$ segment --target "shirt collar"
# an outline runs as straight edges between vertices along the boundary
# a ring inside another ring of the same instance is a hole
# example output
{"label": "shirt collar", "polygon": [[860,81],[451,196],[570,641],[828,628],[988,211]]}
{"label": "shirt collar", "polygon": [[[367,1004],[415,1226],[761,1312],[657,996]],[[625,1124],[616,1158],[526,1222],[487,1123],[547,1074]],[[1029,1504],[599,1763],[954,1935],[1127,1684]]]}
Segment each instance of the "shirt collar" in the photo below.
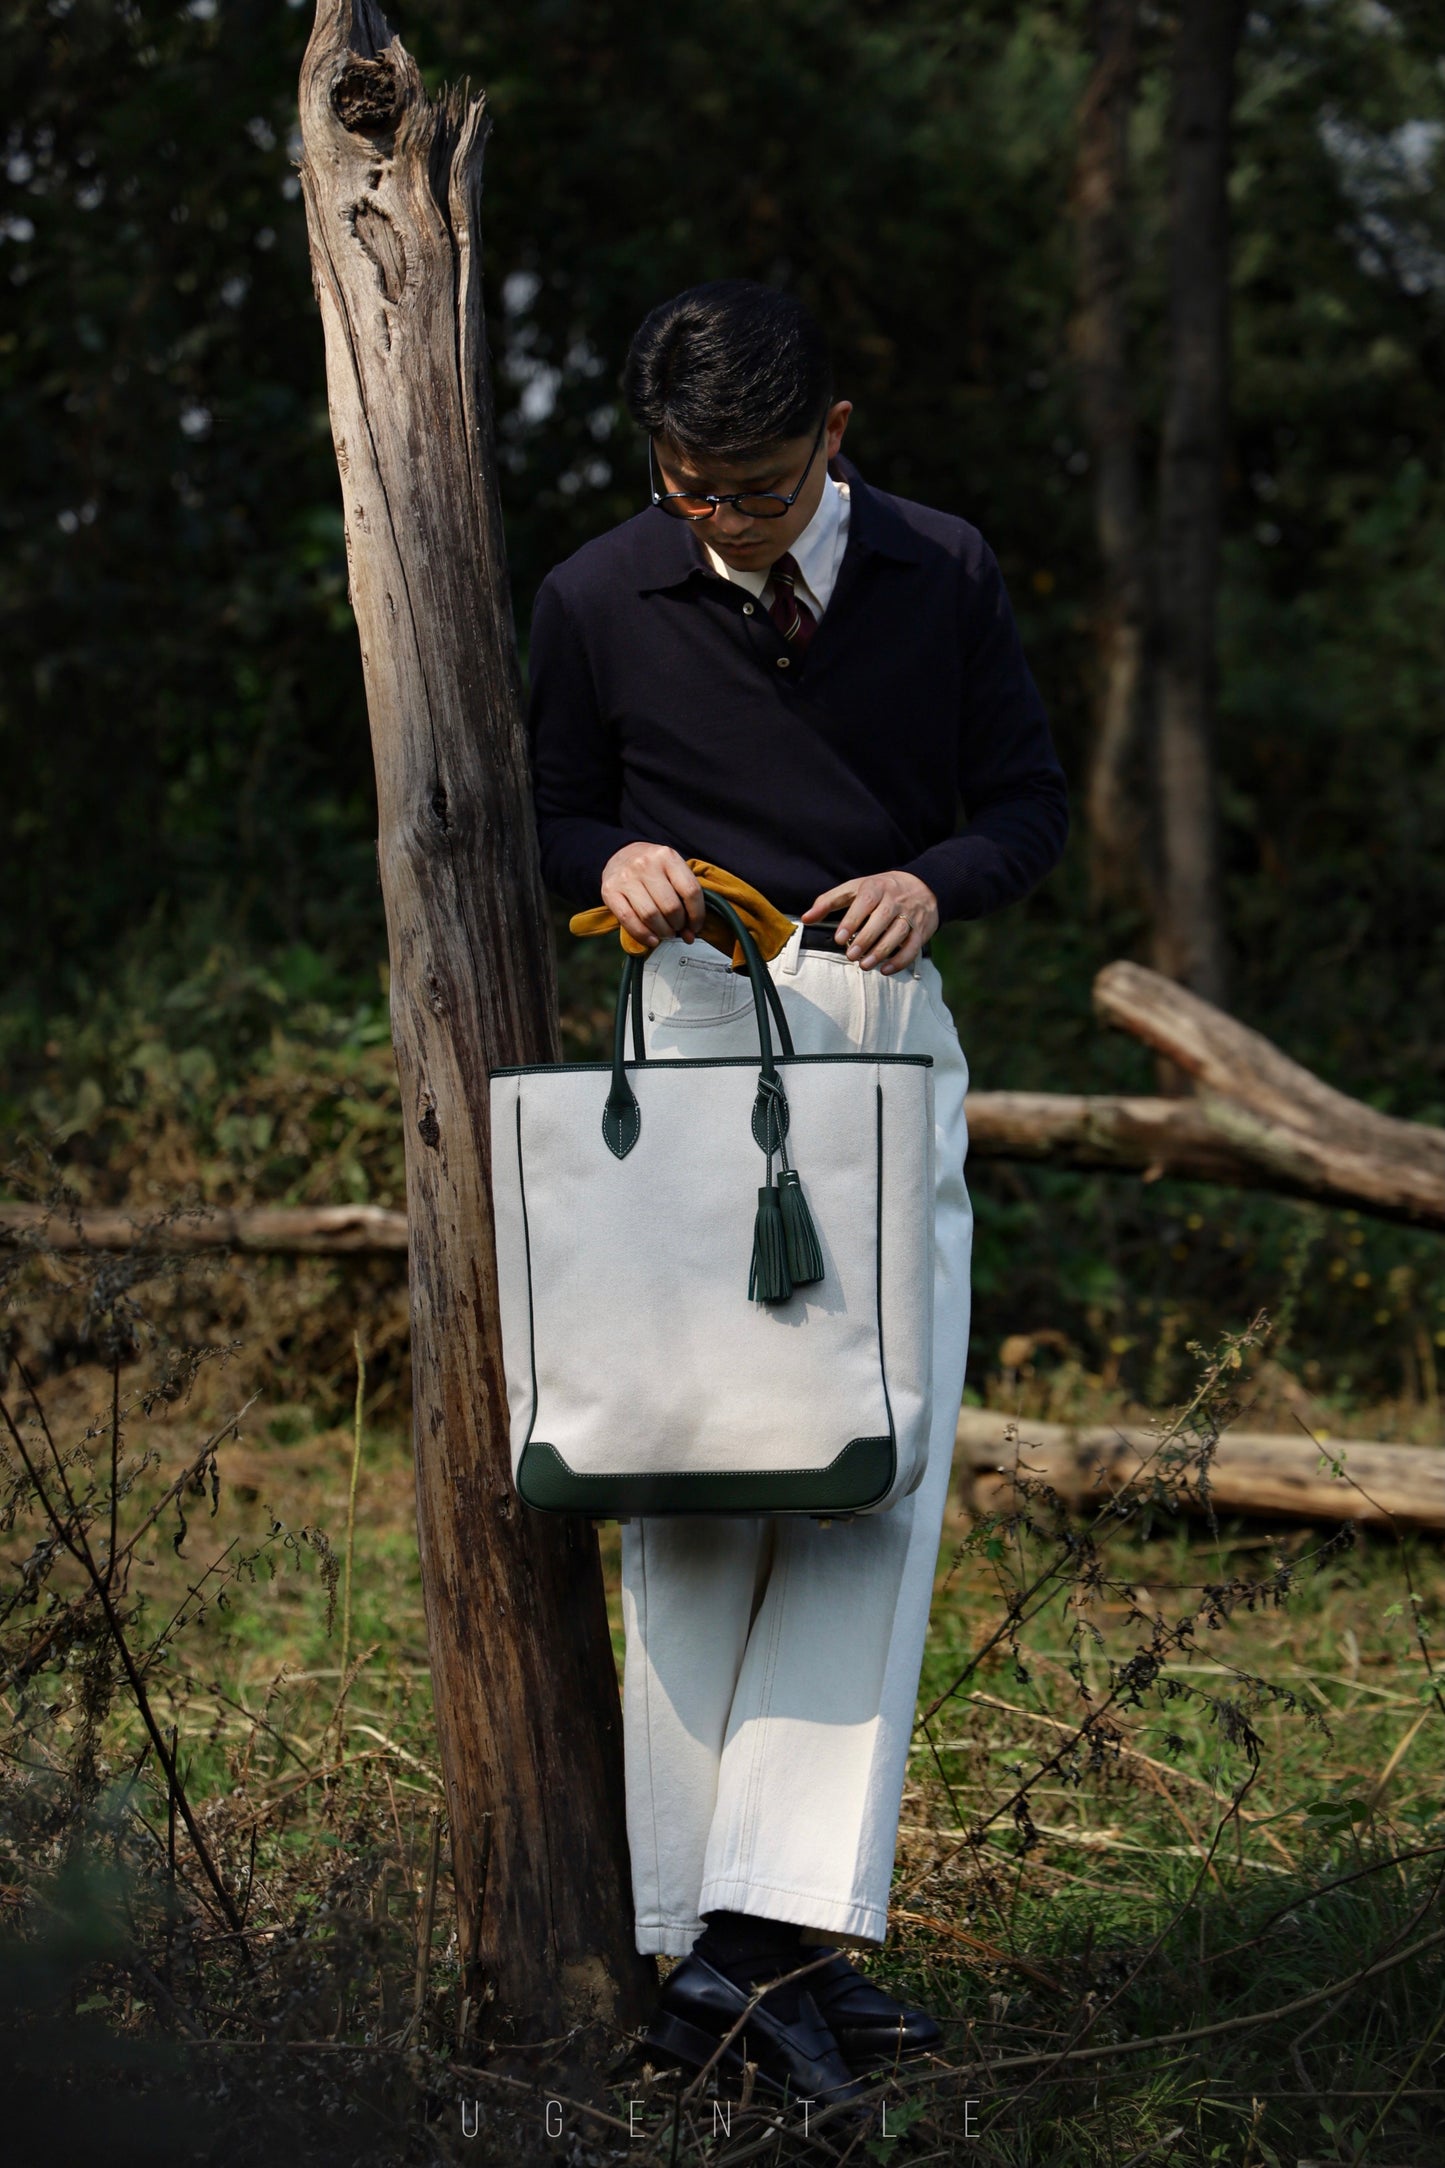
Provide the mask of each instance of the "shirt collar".
{"label": "shirt collar", "polygon": [[[916,563],[923,557],[922,539],[907,525],[890,497],[867,486],[851,462],[841,456],[831,463],[832,471],[850,484],[850,511],[845,563],[857,553]],[[685,585],[691,578],[716,578],[687,523],[651,509],[637,516],[635,564],[638,591],[644,594]]]}
{"label": "shirt collar", "polygon": [[[832,592],[835,553],[844,500],[832,475],[826,474],[818,505],[808,524],[792,546],[791,552],[803,585],[820,597]],[[736,576],[711,556],[704,536],[700,533],[708,563],[722,577],[731,579],[759,596],[769,581],[770,570]]]}

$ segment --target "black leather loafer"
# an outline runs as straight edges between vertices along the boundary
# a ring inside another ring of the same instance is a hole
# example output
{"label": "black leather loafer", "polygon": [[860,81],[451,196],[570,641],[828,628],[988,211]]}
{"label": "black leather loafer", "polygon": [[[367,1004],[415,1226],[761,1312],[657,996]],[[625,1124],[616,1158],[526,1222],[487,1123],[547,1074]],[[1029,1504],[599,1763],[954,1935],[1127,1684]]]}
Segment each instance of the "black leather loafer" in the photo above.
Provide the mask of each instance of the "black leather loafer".
{"label": "black leather loafer", "polygon": [[809,1990],[851,2070],[857,2075],[878,2070],[897,2061],[937,2051],[944,2041],[941,2029],[925,2011],[907,2008],[863,1975],[840,1953],[833,1953],[830,1963],[809,1974],[799,1983]]}
{"label": "black leather loafer", "polygon": [[[741,2077],[745,2060],[756,2065],[756,2085],[774,2095],[828,2105],[855,2098],[862,2091],[805,1981],[797,1983],[796,2014],[787,2023],[776,2013],[765,1993],[714,2067],[721,2076]],[[655,2010],[641,2037],[643,2052],[696,2070],[706,2065],[749,2004],[750,1992],[711,1966],[694,1952],[676,1966],[664,1984]]]}

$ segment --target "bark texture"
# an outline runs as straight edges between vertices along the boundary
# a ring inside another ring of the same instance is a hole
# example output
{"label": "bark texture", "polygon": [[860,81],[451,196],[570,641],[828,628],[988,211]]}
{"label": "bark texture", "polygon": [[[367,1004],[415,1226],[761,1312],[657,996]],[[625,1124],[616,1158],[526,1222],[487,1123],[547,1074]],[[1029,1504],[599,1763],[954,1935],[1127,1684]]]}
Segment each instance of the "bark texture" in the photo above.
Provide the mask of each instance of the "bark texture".
{"label": "bark texture", "polygon": [[[1385,1525],[1392,1521],[1435,1530],[1445,1529],[1445,1450],[1364,1441],[1230,1431],[1220,1439],[1209,1471],[1208,1498],[1215,1511]],[[961,1464],[971,1477],[971,1503],[976,1511],[1008,1509],[1016,1497],[1012,1471],[1048,1482],[1071,1508],[1093,1506],[1135,1481],[1158,1443],[1149,1433],[1112,1427],[1084,1428],[1009,1417],[984,1410],[964,1409],[956,1432]],[[1178,1493],[1187,1508],[1203,1512],[1206,1496],[1193,1478]],[[1325,1454],[1345,1465],[1341,1477],[1320,1464]]]}
{"label": "bark texture", "polygon": [[1095,901],[1138,896],[1143,886],[1144,820],[1134,781],[1144,690],[1147,620],[1147,542],[1136,411],[1129,365],[1129,125],[1138,86],[1137,0],[1096,0],[1090,14],[1094,60],[1081,105],[1073,197],[1077,245],[1077,304],[1070,335],[1094,474],[1093,500],[1104,595],[1096,626],[1096,682],[1085,791],[1091,893]]}
{"label": "bark texture", "polygon": [[1155,959],[1160,969],[1216,1003],[1225,1000],[1227,983],[1214,770],[1217,606],[1226,448],[1229,243],[1227,193],[1236,57],[1245,18],[1244,0],[1182,0],[1175,46],[1171,142],[1169,365],[1159,473],[1156,611],[1157,749],[1160,857]]}
{"label": "bark texture", "polygon": [[482,308],[479,218],[485,103],[454,89],[429,102],[414,64],[369,0],[321,0],[300,78],[303,183],[376,771],[380,861],[391,961],[392,1023],[405,1119],[418,1520],[432,1669],[469,1993],[488,2000],[488,2027],[537,2036],[589,2015],[632,2021],[652,1969],[635,1956],[621,1783],[620,1713],[596,1543],[590,1527],[526,1513],[510,1481],[488,1176],[488,1065],[557,1058],[554,979],[534,836],[493,449]]}

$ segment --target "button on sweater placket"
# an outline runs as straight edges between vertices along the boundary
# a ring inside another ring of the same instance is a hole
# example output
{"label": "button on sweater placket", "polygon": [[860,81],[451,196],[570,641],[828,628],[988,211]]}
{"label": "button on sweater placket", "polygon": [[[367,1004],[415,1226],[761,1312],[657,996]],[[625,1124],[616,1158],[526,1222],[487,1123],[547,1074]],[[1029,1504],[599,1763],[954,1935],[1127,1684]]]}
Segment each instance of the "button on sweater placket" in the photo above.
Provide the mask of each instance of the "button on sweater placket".
{"label": "button on sweater placket", "polygon": [[[782,645],[781,638],[767,612],[762,609],[760,604],[750,598],[737,605],[739,615],[753,623],[747,628],[750,642],[764,636],[769,646]],[[785,674],[776,680],[782,688],[798,682],[797,674],[803,658],[799,655],[785,652],[772,655],[772,665],[778,671]]]}

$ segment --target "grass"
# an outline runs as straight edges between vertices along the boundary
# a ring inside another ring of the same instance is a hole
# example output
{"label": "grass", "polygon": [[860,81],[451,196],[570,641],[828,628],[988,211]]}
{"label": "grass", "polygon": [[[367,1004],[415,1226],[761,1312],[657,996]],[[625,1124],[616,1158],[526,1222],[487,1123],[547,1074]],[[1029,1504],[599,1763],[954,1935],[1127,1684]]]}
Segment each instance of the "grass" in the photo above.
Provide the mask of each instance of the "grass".
{"label": "grass", "polygon": [[[352,1425],[260,1399],[230,1427],[250,1388],[244,1360],[213,1355],[144,1411],[134,1387],[147,1362],[123,1365],[122,1530],[139,1526],[182,1466],[204,1463],[135,1548],[123,1611],[160,1733],[244,1929],[228,1931],[102,1631],[71,1630],[21,1678],[14,1659],[86,1581],[74,1559],[49,1555],[12,1437],[7,1588],[28,1571],[35,1601],[6,1609],[0,1897],[7,1909],[0,2026],[20,2092],[81,2138],[98,2096],[137,2110],[135,2143],[151,2159],[457,2160],[970,2160],[1004,2168],[1141,2168],[1149,2160],[1296,2168],[1309,2161],[1417,2168],[1442,2160],[1445,1815],[1436,1637],[1445,1602],[1445,1564],[1431,1542],[1280,1525],[1184,1523],[1162,1507],[1072,1521],[1036,1492],[1010,1517],[973,1520],[961,1495],[950,1503],[902,1815],[890,1942],[872,1969],[940,2014],[950,2043],[942,2063],[880,2089],[888,2120],[861,2131],[773,2129],[759,2108],[682,2095],[671,2075],[617,2067],[618,2041],[571,2041],[532,2056],[488,2047],[486,2017],[461,2008],[445,1804],[435,1752],[408,1442],[386,1405],[367,1411],[355,1497],[349,1675],[341,1665],[342,1545],[355,1463]],[[70,1362],[35,1385],[75,1495],[106,1532],[112,1378],[102,1363]],[[1217,1362],[1184,1443],[1208,1437],[1259,1351],[1245,1334]],[[35,1406],[13,1370],[4,1397],[40,1468],[43,1438]],[[616,1530],[601,1537],[619,1661]]]}

